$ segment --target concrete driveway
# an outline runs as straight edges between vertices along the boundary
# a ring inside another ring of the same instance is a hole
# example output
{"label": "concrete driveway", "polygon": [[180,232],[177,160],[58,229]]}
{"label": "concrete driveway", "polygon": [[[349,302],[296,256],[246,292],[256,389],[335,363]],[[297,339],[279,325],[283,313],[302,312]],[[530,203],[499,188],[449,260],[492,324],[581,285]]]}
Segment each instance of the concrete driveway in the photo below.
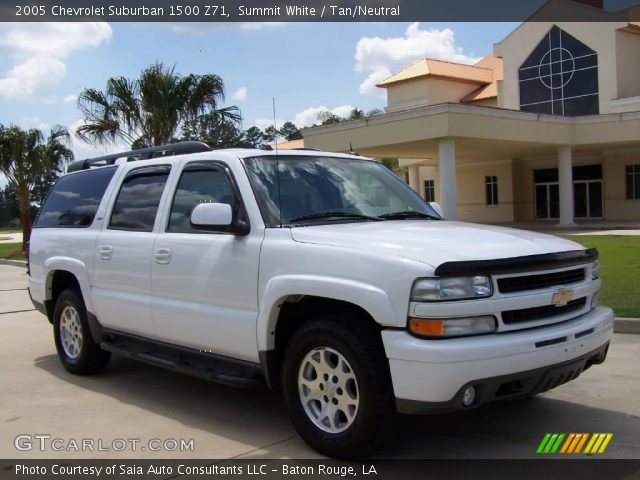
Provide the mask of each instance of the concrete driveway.
{"label": "concrete driveway", "polygon": [[22,234],[21,232],[15,233],[4,233],[0,232],[0,243],[17,243],[22,242]]}
{"label": "concrete driveway", "polygon": [[[114,356],[105,373],[91,378],[69,375],[57,360],[50,326],[45,317],[33,310],[27,296],[25,269],[0,264],[0,386],[0,458],[263,458],[317,458],[316,454],[301,441],[289,423],[282,401],[267,389],[239,390],[210,383]],[[399,419],[396,435],[378,456],[396,458],[531,458],[546,432],[612,432],[614,436],[602,458],[639,458],[638,441],[640,437],[640,335],[616,334],[606,364],[588,370],[577,380],[530,400],[490,405],[472,412],[434,417],[404,417]],[[35,440],[31,450],[19,451],[14,446],[16,436],[45,434],[62,440],[61,446],[68,448],[71,440],[93,439],[110,448],[116,439],[137,439],[143,447],[152,439],[193,439],[193,451],[149,451],[126,449],[122,451],[40,451]]]}

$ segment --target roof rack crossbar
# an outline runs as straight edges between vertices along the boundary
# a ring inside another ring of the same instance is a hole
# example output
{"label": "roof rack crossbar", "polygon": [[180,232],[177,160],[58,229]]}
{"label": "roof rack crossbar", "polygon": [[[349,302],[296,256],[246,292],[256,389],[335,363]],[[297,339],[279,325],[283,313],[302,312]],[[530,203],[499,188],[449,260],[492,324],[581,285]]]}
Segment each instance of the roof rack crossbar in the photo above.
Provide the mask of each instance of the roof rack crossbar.
{"label": "roof rack crossbar", "polygon": [[126,159],[127,162],[174,155],[204,152],[213,150],[208,145],[202,142],[194,141],[186,141],[177,143],[128,151],[75,161],[68,166],[67,173],[71,172],[88,169],[95,167],[110,165],[115,164],[118,159]]}

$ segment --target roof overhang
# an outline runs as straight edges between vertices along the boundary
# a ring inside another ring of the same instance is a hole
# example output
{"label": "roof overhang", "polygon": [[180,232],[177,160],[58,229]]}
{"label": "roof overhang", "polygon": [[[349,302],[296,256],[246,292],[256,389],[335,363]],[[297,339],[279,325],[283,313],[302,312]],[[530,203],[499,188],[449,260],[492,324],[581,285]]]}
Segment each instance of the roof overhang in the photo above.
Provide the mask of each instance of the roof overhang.
{"label": "roof overhang", "polygon": [[640,143],[640,112],[574,117],[555,116],[473,105],[453,104],[436,105],[389,113],[363,119],[304,129],[303,134],[306,146],[331,151],[349,151],[350,147],[364,155],[381,157],[426,158],[437,158],[438,140],[446,138],[456,139],[458,158],[511,158],[548,153],[563,145],[570,145],[576,150],[593,150]]}

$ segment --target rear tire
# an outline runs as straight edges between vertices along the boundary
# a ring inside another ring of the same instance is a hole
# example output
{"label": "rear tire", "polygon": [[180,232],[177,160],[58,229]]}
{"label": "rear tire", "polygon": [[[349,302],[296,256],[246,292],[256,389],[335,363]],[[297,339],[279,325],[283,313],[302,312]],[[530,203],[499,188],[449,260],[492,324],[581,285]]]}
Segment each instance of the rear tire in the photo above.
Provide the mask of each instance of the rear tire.
{"label": "rear tire", "polygon": [[357,458],[366,456],[378,448],[392,430],[395,414],[395,405],[388,364],[383,348],[379,331],[365,325],[363,319],[342,314],[320,316],[309,322],[296,331],[287,346],[283,368],[283,392],[293,425],[306,443],[320,453],[337,458]]}
{"label": "rear tire", "polygon": [[110,359],[110,352],[101,349],[92,337],[87,320],[87,313],[80,291],[76,289],[67,289],[60,294],[55,304],[53,328],[55,344],[59,358],[66,370],[74,374],[85,375],[98,373],[106,367]]}

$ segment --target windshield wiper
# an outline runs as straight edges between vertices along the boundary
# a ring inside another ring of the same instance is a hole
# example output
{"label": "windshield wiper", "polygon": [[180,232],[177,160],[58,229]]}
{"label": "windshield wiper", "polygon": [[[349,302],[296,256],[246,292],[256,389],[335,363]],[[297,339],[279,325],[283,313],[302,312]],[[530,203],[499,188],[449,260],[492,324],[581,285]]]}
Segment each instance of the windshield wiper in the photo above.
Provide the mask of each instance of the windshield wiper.
{"label": "windshield wiper", "polygon": [[321,212],[300,216],[289,220],[289,222],[298,222],[308,220],[327,218],[335,217],[338,218],[353,218],[364,219],[374,221],[379,221],[383,219],[381,217],[371,216],[366,215],[357,213],[346,212],[340,211],[327,211],[325,212]]}
{"label": "windshield wiper", "polygon": [[394,212],[386,214],[380,215],[379,218],[387,220],[402,219],[407,219],[424,218],[436,220],[440,220],[440,218],[434,215],[429,214],[421,212],[413,211],[406,211]]}

